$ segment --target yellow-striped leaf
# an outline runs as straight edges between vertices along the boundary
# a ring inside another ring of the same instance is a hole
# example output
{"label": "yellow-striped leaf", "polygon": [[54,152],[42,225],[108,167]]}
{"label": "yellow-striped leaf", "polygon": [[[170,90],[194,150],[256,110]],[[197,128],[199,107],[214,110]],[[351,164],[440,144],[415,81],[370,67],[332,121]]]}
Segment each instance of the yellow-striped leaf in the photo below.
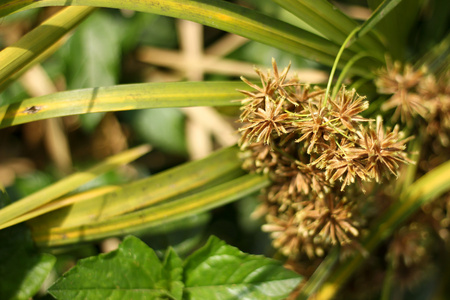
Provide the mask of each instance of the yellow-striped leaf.
{"label": "yellow-striped leaf", "polygon": [[4,228],[6,223],[11,220],[34,209],[55,199],[75,189],[85,183],[110,170],[134,160],[146,153],[150,150],[150,146],[144,145],[123,152],[113,156],[83,172],[77,172],[51,185],[13,203],[1,209],[0,210],[0,229]]}

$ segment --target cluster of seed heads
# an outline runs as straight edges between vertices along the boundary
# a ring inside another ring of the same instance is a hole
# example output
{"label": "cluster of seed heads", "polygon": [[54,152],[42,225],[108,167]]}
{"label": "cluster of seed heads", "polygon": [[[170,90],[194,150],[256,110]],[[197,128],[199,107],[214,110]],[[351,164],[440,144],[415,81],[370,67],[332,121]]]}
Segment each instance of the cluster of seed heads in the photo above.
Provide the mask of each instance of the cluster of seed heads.
{"label": "cluster of seed heads", "polygon": [[397,125],[392,129],[385,128],[381,116],[374,120],[363,118],[360,114],[367,109],[369,104],[365,97],[358,95],[355,90],[348,90],[343,86],[334,97],[328,97],[324,89],[301,83],[297,77],[287,79],[289,66],[280,72],[273,60],[273,72],[266,73],[256,70],[261,80],[261,86],[242,78],[253,90],[241,91],[246,97],[242,102],[240,146],[243,154],[243,167],[249,171],[268,174],[273,183],[265,192],[263,209],[267,223],[263,228],[271,233],[274,245],[285,255],[292,257],[305,253],[309,256],[321,255],[330,246],[336,244],[349,244],[359,235],[360,227],[363,222],[360,217],[358,201],[368,182],[381,182],[383,178],[398,175],[400,165],[411,162],[405,153],[406,143],[410,138],[405,138]]}

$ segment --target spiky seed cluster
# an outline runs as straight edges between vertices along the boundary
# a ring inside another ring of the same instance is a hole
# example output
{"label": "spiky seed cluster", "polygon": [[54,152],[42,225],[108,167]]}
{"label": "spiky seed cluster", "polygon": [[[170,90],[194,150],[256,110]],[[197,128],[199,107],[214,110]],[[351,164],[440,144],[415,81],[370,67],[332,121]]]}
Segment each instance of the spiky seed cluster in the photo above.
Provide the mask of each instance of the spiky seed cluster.
{"label": "spiky seed cluster", "polygon": [[389,110],[395,108],[392,120],[397,121],[399,117],[404,122],[411,126],[415,117],[419,114],[426,122],[427,134],[438,137],[441,144],[446,147],[450,145],[450,141],[448,137],[450,133],[450,70],[443,74],[438,78],[427,72],[426,67],[416,71],[410,64],[403,65],[399,62],[392,63],[388,61],[387,67],[379,71],[377,80],[375,82],[380,93],[392,95],[382,106],[382,110]]}
{"label": "spiky seed cluster", "polygon": [[244,168],[250,171],[269,174],[274,184],[265,192],[265,204],[268,224],[264,226],[265,230],[272,232],[275,246],[288,256],[296,256],[303,252],[311,256],[320,254],[330,245],[348,243],[359,235],[358,206],[355,199],[345,198],[346,188],[356,182],[363,188],[363,182],[375,181],[380,182],[382,178],[391,174],[397,176],[400,163],[410,163],[404,151],[406,141],[397,126],[392,130],[384,129],[381,117],[377,118],[375,128],[370,120],[359,115],[368,108],[368,102],[354,90],[341,89],[333,99],[326,100],[325,91],[321,88],[303,84],[296,78],[286,80],[289,67],[280,72],[273,60],[273,74],[256,71],[261,79],[261,87],[243,79],[255,91],[240,91],[248,97],[242,100],[241,129],[240,147],[243,151]]}

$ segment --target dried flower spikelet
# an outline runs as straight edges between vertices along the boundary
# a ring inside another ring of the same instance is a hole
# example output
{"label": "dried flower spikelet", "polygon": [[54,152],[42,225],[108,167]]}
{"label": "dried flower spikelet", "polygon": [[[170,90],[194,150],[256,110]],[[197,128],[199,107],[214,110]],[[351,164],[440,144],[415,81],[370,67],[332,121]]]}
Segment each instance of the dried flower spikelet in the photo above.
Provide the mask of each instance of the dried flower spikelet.
{"label": "dried flower spikelet", "polygon": [[396,109],[391,120],[395,121],[400,117],[401,121],[411,125],[415,116],[420,115],[426,122],[427,134],[438,137],[441,143],[445,147],[450,145],[449,137],[450,131],[450,71],[444,72],[438,77],[428,72],[426,67],[416,70],[410,65],[403,66],[398,62],[393,63],[388,62],[386,69],[379,71],[377,80],[375,81],[379,92],[392,95],[382,106],[382,110]]}
{"label": "dried flower spikelet", "polygon": [[389,110],[396,107],[392,120],[395,122],[400,117],[401,121],[412,125],[413,118],[417,115],[421,115],[425,119],[429,111],[421,95],[417,93],[416,89],[424,77],[425,70],[414,70],[412,66],[408,64],[404,66],[399,62],[392,63],[388,60],[387,68],[379,71],[377,79],[375,81],[379,92],[383,94],[393,94],[382,106],[382,110]]}
{"label": "dried flower spikelet", "polygon": [[442,146],[446,147],[450,146],[450,142],[449,138],[450,134],[450,70],[446,73],[442,74],[438,80],[433,74],[428,74],[419,84],[418,91],[426,101],[426,104],[429,111],[427,118],[427,125],[426,130],[428,135],[439,138],[438,140]]}
{"label": "dried flower spikelet", "polygon": [[313,258],[317,256],[321,257],[324,253],[323,249],[316,243],[314,243],[310,237],[299,230],[299,224],[295,222],[295,217],[286,215],[278,216],[268,215],[266,218],[266,224],[262,226],[262,230],[270,233],[270,235],[273,240],[272,245],[284,255],[291,258],[298,258],[301,254],[305,253],[309,258]]}
{"label": "dried flower spikelet", "polygon": [[299,223],[303,225],[310,236],[320,240],[327,245],[334,245],[338,244],[342,245],[350,243],[353,239],[359,235],[356,222],[352,218],[352,212],[350,203],[347,202],[345,198],[338,197],[334,194],[327,194],[327,195],[319,197],[319,200],[312,203],[310,203],[297,212],[296,217]]}
{"label": "dried flower spikelet", "polygon": [[324,89],[303,84],[296,78],[287,80],[288,67],[280,73],[274,60],[273,73],[256,70],[261,79],[261,87],[243,79],[254,91],[241,91],[246,97],[242,102],[242,111],[240,119],[243,124],[240,130],[242,136],[239,143],[243,154],[243,168],[251,172],[268,174],[273,183],[267,190],[263,197],[264,205],[269,208],[263,229],[271,233],[273,245],[285,255],[292,258],[305,254],[310,257],[320,254],[336,244],[345,245],[356,241],[359,235],[360,226],[356,219],[361,220],[354,199],[346,198],[346,194],[356,182],[360,190],[364,191],[363,183],[373,180],[380,181],[383,176],[397,175],[400,164],[410,162],[404,151],[406,141],[397,127],[392,130],[385,130],[381,117],[377,118],[376,129],[372,128],[371,121],[359,115],[368,108],[368,101],[354,90],[347,90],[344,85],[327,103]]}
{"label": "dried flower spikelet", "polygon": [[355,125],[361,122],[365,122],[369,121],[369,120],[358,115],[369,107],[369,101],[364,101],[366,98],[357,94],[355,88],[350,91],[346,91],[345,86],[339,91],[335,100],[331,99],[329,100],[332,105],[331,115],[339,120],[345,128],[351,131],[355,131]]}
{"label": "dried flower spikelet", "polygon": [[392,131],[383,127],[383,119],[378,115],[375,129],[371,127],[367,130],[362,130],[358,132],[359,138],[360,138],[358,142],[361,146],[363,150],[363,156],[366,160],[365,164],[368,175],[376,180],[376,182],[380,182],[383,175],[387,177],[392,174],[398,177],[398,171],[400,163],[408,164],[414,162],[407,158],[405,151],[406,143],[414,137],[403,138],[403,133],[399,131],[398,125],[396,125]]}

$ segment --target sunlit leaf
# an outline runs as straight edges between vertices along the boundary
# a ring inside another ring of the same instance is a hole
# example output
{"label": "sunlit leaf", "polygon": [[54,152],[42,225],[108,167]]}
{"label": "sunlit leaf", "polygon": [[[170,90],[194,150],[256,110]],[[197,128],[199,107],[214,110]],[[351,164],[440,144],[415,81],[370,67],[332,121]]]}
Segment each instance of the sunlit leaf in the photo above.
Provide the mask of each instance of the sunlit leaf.
{"label": "sunlit leaf", "polygon": [[227,174],[238,176],[243,175],[240,167],[241,161],[237,158],[238,147],[231,147],[216,152],[204,159],[190,162],[143,179],[121,186],[106,186],[59,199],[15,219],[4,225],[10,225],[25,221],[47,212],[54,211],[29,222],[34,231],[44,230],[54,227],[72,227],[110,219],[111,217],[127,213],[184,195],[188,192],[192,193],[200,189],[205,189],[208,184],[215,184],[227,179]]}
{"label": "sunlit leaf", "polygon": [[83,172],[77,172],[55,183],[9,205],[1,209],[0,210],[0,228],[4,228],[5,223],[15,218],[57,198],[71,191],[101,174],[106,172],[128,162],[132,161],[146,153],[151,149],[148,145],[144,145],[123,152],[114,156],[110,157],[101,163]]}
{"label": "sunlit leaf", "polygon": [[280,262],[260,256],[246,254],[237,249],[214,237],[210,238],[206,245],[194,253],[183,263],[173,250],[168,250],[162,263],[158,259],[153,250],[135,237],[127,237],[118,249],[108,254],[102,254],[96,257],[80,260],[77,265],[68,272],[49,289],[50,293],[58,299],[163,299],[284,299],[297,285],[303,279],[299,275],[292,271],[285,269]]}
{"label": "sunlit leaf", "polygon": [[[344,41],[351,31],[358,26],[358,24],[335,7],[328,1],[324,0],[272,0],[295,15],[300,19],[312,26],[325,37],[339,45],[343,45]],[[373,36],[359,40],[355,45],[356,51],[364,51],[370,53],[382,61],[384,60],[381,54],[384,53],[385,49],[381,42]]]}
{"label": "sunlit leaf", "polygon": [[7,104],[0,106],[0,128],[16,125],[33,121],[56,117],[108,111],[118,111],[150,108],[194,106],[235,106],[239,104],[233,100],[243,99],[243,95],[236,89],[246,89],[248,86],[242,82],[169,82],[167,83],[153,83],[122,85],[107,87],[102,87],[61,92],[23,100],[19,103]]}
{"label": "sunlit leaf", "polygon": [[163,228],[165,224],[196,214],[207,211],[239,199],[245,196],[255,192],[268,185],[270,182],[268,178],[255,174],[250,175],[245,175],[191,195],[166,203],[150,207],[145,209],[119,216],[103,221],[78,226],[62,228],[57,227],[39,228],[39,230],[33,230],[33,239],[39,246],[46,247],[65,245],[86,241],[90,241],[112,236],[128,234],[138,232],[145,230],[148,233],[156,233]]}
{"label": "sunlit leaf", "polygon": [[[286,50],[290,52],[331,66],[335,55],[339,49],[338,45],[312,33],[244,7],[224,1],[216,0],[203,1],[199,0],[167,0],[163,2],[156,0],[114,1],[96,0],[73,0],[70,5],[84,5],[134,10],[164,15],[177,18],[189,20],[243,36],[253,40]],[[67,5],[66,1],[60,0],[22,1],[18,4],[10,0],[5,0],[0,7],[0,13],[7,14],[12,13],[16,10],[55,5]],[[344,61],[351,58],[352,52],[348,51],[343,58]],[[363,69],[359,70],[364,73]]]}
{"label": "sunlit leaf", "polygon": [[[95,9],[91,7],[68,7],[53,16],[31,31],[14,44],[4,49],[0,53],[0,84],[2,84],[11,76],[26,66],[30,66],[30,63],[37,58],[69,32],[88,16]],[[0,4],[0,12],[2,6]]]}

